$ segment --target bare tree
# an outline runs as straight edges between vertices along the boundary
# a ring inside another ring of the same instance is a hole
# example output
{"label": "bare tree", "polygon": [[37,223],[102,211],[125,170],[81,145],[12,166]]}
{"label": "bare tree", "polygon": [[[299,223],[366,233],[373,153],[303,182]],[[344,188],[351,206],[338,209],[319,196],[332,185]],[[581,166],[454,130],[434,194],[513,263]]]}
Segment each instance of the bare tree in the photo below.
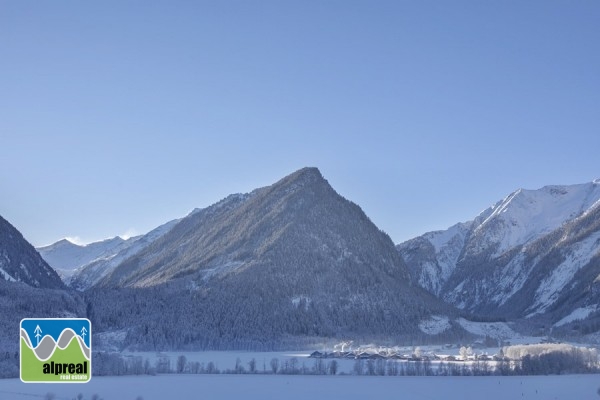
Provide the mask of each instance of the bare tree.
{"label": "bare tree", "polygon": [[177,373],[183,373],[187,364],[187,359],[184,355],[180,355],[177,360]]}
{"label": "bare tree", "polygon": [[332,375],[336,375],[338,370],[338,362],[335,360],[333,360],[329,362],[328,369],[330,374]]}
{"label": "bare tree", "polygon": [[249,368],[249,372],[254,374],[255,372],[256,374],[256,362],[255,358],[252,358],[248,363]]}
{"label": "bare tree", "polygon": [[211,374],[218,374],[219,372],[218,368],[217,367],[214,362],[210,361],[211,362],[208,362],[206,369],[206,373]]}
{"label": "bare tree", "polygon": [[290,364],[289,362],[290,368],[290,373],[293,374],[297,374],[299,369],[298,368],[298,362],[297,358],[294,357],[290,359]]}
{"label": "bare tree", "polygon": [[459,351],[459,353],[461,357],[463,360],[467,360],[469,356],[472,356],[473,354],[473,349],[470,347],[468,347],[462,346]]}
{"label": "bare tree", "polygon": [[371,376],[375,375],[375,363],[373,359],[368,359],[367,362],[367,373],[370,377]]}
{"label": "bare tree", "polygon": [[353,371],[355,375],[363,375],[364,373],[364,364],[362,359],[356,359],[356,360],[353,367]]}
{"label": "bare tree", "polygon": [[233,371],[237,374],[241,374],[245,373],[245,369],[242,364],[240,358],[236,358],[235,370]]}
{"label": "bare tree", "polygon": [[326,371],[324,363],[322,359],[320,358],[316,358],[314,362],[314,365],[313,370],[315,374],[321,375],[326,373]]}
{"label": "bare tree", "polygon": [[277,374],[279,367],[279,359],[275,358],[273,358],[270,362],[270,366],[273,373],[273,374]]}
{"label": "bare tree", "polygon": [[421,348],[417,346],[414,350],[413,353],[413,357],[419,359],[422,357],[422,352]]}

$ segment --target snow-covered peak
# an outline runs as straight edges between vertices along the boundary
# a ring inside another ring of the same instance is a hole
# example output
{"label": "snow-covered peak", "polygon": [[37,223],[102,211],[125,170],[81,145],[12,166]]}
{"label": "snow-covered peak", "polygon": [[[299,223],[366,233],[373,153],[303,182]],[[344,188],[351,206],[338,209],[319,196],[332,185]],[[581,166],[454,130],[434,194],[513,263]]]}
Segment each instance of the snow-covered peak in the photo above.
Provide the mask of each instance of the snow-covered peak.
{"label": "snow-covered peak", "polygon": [[471,226],[472,222],[465,222],[456,224],[445,230],[429,232],[423,235],[433,246],[436,253],[440,253],[440,251],[459,238],[463,240]]}
{"label": "snow-covered peak", "polygon": [[579,216],[595,204],[600,198],[600,185],[594,182],[584,184],[570,185],[556,185],[546,186],[536,190],[519,189],[483,212],[475,221],[475,233],[482,233],[485,237],[484,243],[489,244],[496,242],[499,246],[495,254],[501,254],[505,251],[518,245],[524,244],[558,228],[568,221]]}
{"label": "snow-covered peak", "polygon": [[43,249],[51,250],[50,249],[66,248],[81,247],[73,241],[68,238],[64,238],[56,242],[46,246],[42,246],[37,248],[38,250]]}
{"label": "snow-covered peak", "polygon": [[[79,245],[72,242],[66,238],[48,246],[40,247],[37,250],[48,264],[57,270],[73,270],[117,249],[127,241],[118,236],[97,242],[90,243],[85,245]],[[127,239],[133,243],[138,237]]]}

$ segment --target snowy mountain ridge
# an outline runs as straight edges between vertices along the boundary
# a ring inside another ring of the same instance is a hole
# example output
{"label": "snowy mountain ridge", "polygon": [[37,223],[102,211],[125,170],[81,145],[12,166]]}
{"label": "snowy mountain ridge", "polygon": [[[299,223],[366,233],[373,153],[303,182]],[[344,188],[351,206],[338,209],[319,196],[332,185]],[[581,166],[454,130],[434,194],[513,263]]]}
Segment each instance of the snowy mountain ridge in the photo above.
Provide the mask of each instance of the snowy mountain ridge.
{"label": "snowy mountain ridge", "polygon": [[[578,309],[593,310],[588,313],[588,319],[596,318],[594,302],[600,290],[598,277],[600,273],[600,179],[583,184],[546,186],[536,190],[519,189],[482,212],[471,221],[454,225],[446,230],[428,233],[400,244],[396,247],[409,267],[413,281],[449,303],[474,313],[511,318],[545,318],[554,321],[572,321],[566,318]],[[569,324],[561,323],[561,327]]]}
{"label": "snowy mountain ridge", "polygon": [[143,235],[132,237],[126,240],[119,236],[101,241],[90,243],[86,245],[76,245],[66,238],[48,246],[41,247],[37,249],[44,260],[57,271],[63,281],[67,284],[79,290],[83,290],[93,285],[108,274],[122,262],[128,258],[134,256],[170,230],[181,219],[175,219],[164,224]]}
{"label": "snowy mountain ridge", "polygon": [[123,249],[132,245],[140,237],[133,237],[126,240],[118,236],[84,245],[79,245],[72,242],[66,238],[50,245],[36,248],[44,260],[57,271],[63,280],[67,282],[77,269],[82,267],[96,260],[109,258]]}
{"label": "snowy mountain ridge", "polygon": [[475,220],[475,233],[486,229],[489,224],[501,223],[508,228],[500,231],[496,229],[491,230],[500,234],[496,237],[490,237],[482,243],[497,243],[498,246],[494,255],[499,256],[504,252],[519,245],[527,243],[558,228],[566,222],[584,213],[600,200],[600,179],[588,183],[564,186],[554,185],[543,187],[537,190],[520,189],[512,193],[503,200],[482,212]]}

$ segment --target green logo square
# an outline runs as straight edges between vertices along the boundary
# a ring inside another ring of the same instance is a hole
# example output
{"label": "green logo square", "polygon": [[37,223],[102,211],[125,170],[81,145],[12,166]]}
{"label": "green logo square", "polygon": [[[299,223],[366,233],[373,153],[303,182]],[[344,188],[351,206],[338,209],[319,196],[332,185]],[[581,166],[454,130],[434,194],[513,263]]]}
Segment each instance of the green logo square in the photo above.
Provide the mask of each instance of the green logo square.
{"label": "green logo square", "polygon": [[80,318],[53,318],[37,319],[27,318],[20,321],[20,380],[27,383],[87,383],[91,378],[91,324],[88,319]]}

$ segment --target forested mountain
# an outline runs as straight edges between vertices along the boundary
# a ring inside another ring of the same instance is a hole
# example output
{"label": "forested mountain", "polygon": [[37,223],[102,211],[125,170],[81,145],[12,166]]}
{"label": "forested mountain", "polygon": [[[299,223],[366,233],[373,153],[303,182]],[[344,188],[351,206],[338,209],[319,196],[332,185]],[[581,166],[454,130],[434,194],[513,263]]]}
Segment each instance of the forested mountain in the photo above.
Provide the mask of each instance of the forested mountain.
{"label": "forested mountain", "polygon": [[[600,181],[570,186],[550,186],[537,190],[518,190],[469,221],[443,231],[431,232],[397,246],[369,220],[360,207],[337,194],[316,168],[304,168],[269,186],[248,193],[231,195],[209,207],[195,210],[182,219],[171,221],[140,237],[125,241],[116,239],[80,248],[62,241],[44,250],[46,256],[75,270],[69,285],[84,293],[64,291],[45,292],[39,297],[61,305],[61,314],[87,315],[94,324],[97,345],[109,343],[132,349],[234,348],[259,349],[294,347],[330,340],[353,339],[405,343],[464,338],[469,316],[525,322],[543,333],[598,332],[600,323]],[[63,288],[62,284],[35,252],[10,225],[1,230],[5,245],[0,252],[2,290],[12,295],[20,290],[29,297],[37,293],[24,285]],[[7,306],[46,310],[47,305],[31,299],[26,305]]]}
{"label": "forested mountain", "polygon": [[297,280],[318,271],[330,273],[332,277],[322,276],[323,284],[334,285],[336,281],[355,279],[342,276],[359,274],[384,282],[386,277],[393,277],[404,285],[408,280],[408,273],[405,265],[391,245],[391,239],[372,224],[359,207],[338,195],[315,168],[305,168],[270,186],[245,195],[233,195],[204,210],[196,210],[156,242],[120,265],[99,284],[103,286],[140,287],[156,285],[183,275],[199,283],[247,271],[258,274],[264,268],[276,268],[288,280]]}
{"label": "forested mountain", "polygon": [[33,287],[40,288],[64,288],[64,285],[57,273],[46,263],[32,245],[24,239],[23,235],[7,221],[0,216],[0,280],[12,282],[21,282]]}
{"label": "forested mountain", "polygon": [[41,257],[30,243],[25,240],[20,232],[0,216],[0,355],[0,376],[18,376],[18,358],[12,357],[13,353],[18,351],[18,342],[14,333],[18,331],[19,322],[22,318],[79,317],[85,316],[86,308],[82,298],[68,291],[57,274]]}
{"label": "forested mountain", "polygon": [[357,205],[338,195],[316,168],[304,168],[273,184],[244,195],[232,195],[210,207],[191,213],[160,238],[119,265],[86,294],[93,307],[92,317],[97,330],[127,330],[126,345],[150,348],[188,347],[269,347],[287,341],[303,341],[316,338],[381,337],[405,340],[423,334],[418,327],[419,322],[433,314],[452,314],[453,310],[416,285],[411,285],[407,268],[389,237],[375,226]]}
{"label": "forested mountain", "polygon": [[584,184],[567,186],[549,186],[536,190],[518,190],[483,212],[472,221],[455,225],[445,231],[431,232],[396,246],[407,263],[414,281],[449,303],[474,313],[510,318],[542,318],[558,329],[570,323],[576,323],[582,333],[595,329],[579,321],[585,318],[598,329],[600,266],[600,180]]}

